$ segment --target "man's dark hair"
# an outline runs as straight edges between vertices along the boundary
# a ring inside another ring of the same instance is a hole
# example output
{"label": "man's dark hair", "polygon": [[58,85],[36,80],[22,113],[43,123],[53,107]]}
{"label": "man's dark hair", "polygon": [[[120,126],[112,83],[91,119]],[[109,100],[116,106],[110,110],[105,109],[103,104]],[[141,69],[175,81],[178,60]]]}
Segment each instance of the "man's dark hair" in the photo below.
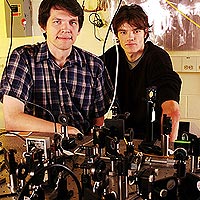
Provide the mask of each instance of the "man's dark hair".
{"label": "man's dark hair", "polygon": [[82,28],[84,19],[84,15],[83,10],[80,5],[77,1],[78,0],[43,0],[40,5],[39,9],[38,20],[39,25],[44,29],[46,27],[48,18],[50,17],[50,12],[51,8],[59,9],[63,9],[69,11],[72,15],[77,16],[78,16],[79,28],[79,32],[81,28]]}
{"label": "man's dark hair", "polygon": [[147,39],[149,35],[149,28],[151,27],[148,22],[148,17],[144,11],[141,6],[134,4],[130,4],[132,5],[126,5],[122,6],[114,17],[112,23],[114,32],[117,37],[118,30],[121,25],[126,22],[132,26],[134,26],[138,28],[139,29],[146,30],[144,31],[148,30],[147,33],[147,37],[144,39]]}

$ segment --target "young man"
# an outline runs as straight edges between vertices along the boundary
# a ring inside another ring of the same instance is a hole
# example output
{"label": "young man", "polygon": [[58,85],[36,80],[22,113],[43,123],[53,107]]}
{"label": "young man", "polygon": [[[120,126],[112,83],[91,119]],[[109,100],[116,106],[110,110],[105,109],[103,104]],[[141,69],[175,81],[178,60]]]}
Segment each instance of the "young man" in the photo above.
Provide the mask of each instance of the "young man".
{"label": "young man", "polygon": [[[83,11],[76,0],[44,0],[40,3],[38,22],[47,41],[33,45],[26,45],[15,49],[12,53],[7,67],[5,68],[1,83],[0,93],[0,97],[3,101],[3,109],[4,113],[6,130],[25,131],[50,132],[54,132],[55,128],[54,117],[56,122],[61,114],[66,114],[68,121],[68,130],[70,134],[75,134],[79,132],[88,133],[93,125],[102,126],[104,121],[104,115],[109,102],[106,94],[113,91],[106,91],[104,85],[104,80],[106,73],[103,63],[98,57],[77,47],[73,46],[82,27],[84,19]],[[62,127],[58,122],[56,125],[59,132]]]}
{"label": "young man", "polygon": [[[126,121],[126,128],[133,128],[135,133],[135,137],[144,139],[149,134],[146,129],[148,116],[147,107],[148,109],[147,100],[147,88],[156,87],[156,100],[155,115],[156,119],[154,123],[154,128],[153,133],[156,138],[160,139],[162,118],[163,114],[165,114],[172,119],[172,131],[170,136],[170,140],[173,141],[176,139],[178,131],[178,125],[180,116],[179,105],[178,105],[181,86],[181,81],[178,75],[173,70],[171,61],[167,52],[155,45],[150,41],[146,41],[149,35],[149,28],[148,17],[140,6],[136,5],[123,5],[115,16],[112,23],[114,32],[119,42],[118,49],[118,55],[115,46],[110,48],[102,57],[108,70],[114,86],[116,75],[117,77],[117,96],[121,113],[130,112],[130,116]],[[119,56],[118,74],[116,74],[117,58]]]}

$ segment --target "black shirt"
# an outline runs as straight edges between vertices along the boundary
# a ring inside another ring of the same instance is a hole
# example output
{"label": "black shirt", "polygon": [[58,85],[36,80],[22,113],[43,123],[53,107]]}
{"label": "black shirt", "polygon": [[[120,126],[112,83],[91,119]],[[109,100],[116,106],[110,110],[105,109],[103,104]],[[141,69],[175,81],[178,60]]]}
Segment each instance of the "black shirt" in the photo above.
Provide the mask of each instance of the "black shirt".
{"label": "black shirt", "polygon": [[[179,102],[180,91],[181,87],[181,80],[176,72],[173,71],[171,60],[167,52],[149,41],[145,43],[145,50],[143,55],[138,64],[134,68],[130,70],[129,64],[124,51],[119,44],[119,47],[118,45],[119,55],[118,84],[117,85],[117,96],[119,101],[120,111],[122,114],[126,112],[130,112],[130,115],[126,121],[126,128],[133,128],[135,133],[135,138],[142,138],[148,133],[145,133],[146,126],[147,112],[147,103],[146,99],[147,95],[146,89],[149,87],[156,86],[157,90],[156,97],[155,112],[156,110],[156,120],[154,123],[154,136],[159,139],[160,135],[160,122],[162,110],[161,109],[161,105],[164,101],[169,100],[174,100]],[[103,59],[108,70],[113,84],[115,83],[117,57],[115,45],[105,52],[104,56],[100,57]]]}

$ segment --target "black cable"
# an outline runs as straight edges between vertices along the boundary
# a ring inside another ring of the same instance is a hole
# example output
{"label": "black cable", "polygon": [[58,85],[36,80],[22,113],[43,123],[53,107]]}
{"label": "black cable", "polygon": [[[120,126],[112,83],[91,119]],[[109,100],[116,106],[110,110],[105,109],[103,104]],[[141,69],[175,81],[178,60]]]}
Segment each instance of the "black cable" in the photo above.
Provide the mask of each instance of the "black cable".
{"label": "black cable", "polygon": [[13,132],[9,132],[5,131],[5,132],[0,133],[0,137],[2,135],[11,134],[18,137],[24,141],[27,141],[23,138],[25,137],[22,137],[22,136],[18,134]]}
{"label": "black cable", "polygon": [[82,200],[82,191],[80,183],[78,179],[74,173],[67,167],[63,165],[59,164],[52,164],[54,165],[50,165],[42,168],[35,172],[34,176],[31,177],[23,188],[18,199],[18,200],[22,200],[24,199],[24,195],[27,194],[26,191],[26,190],[30,188],[27,188],[31,182],[34,178],[35,177],[39,176],[39,174],[45,172],[45,171],[55,167],[62,168],[63,168],[64,171],[65,169],[74,180],[76,184],[78,191],[79,196],[79,200]]}
{"label": "black cable", "polygon": [[21,99],[18,99],[24,102],[26,106],[28,104],[29,104],[37,107],[46,111],[47,112],[48,112],[52,119],[54,124],[54,130],[56,134],[57,132],[56,121],[54,116],[51,111],[39,105],[25,100]]}
{"label": "black cable", "polygon": [[[91,13],[89,16],[89,20],[91,24],[92,23],[95,27],[96,26],[100,28],[104,25],[102,20],[99,14],[95,13]],[[94,19],[92,20],[93,15],[94,15]]]}
{"label": "black cable", "polygon": [[101,39],[97,37],[96,32],[96,26],[94,24],[94,35],[97,40],[101,41]]}
{"label": "black cable", "polygon": [[[4,66],[7,66],[9,57],[10,57],[10,54],[12,46],[13,32],[13,11],[11,6],[9,2],[7,1],[9,0],[6,0],[7,3],[10,9],[11,18],[10,31],[10,36],[11,40],[10,38],[10,43],[8,52],[6,60],[6,65]],[[6,70],[6,78],[9,83],[7,76],[7,68]],[[10,86],[10,83],[9,84]]]}
{"label": "black cable", "polygon": [[[93,25],[94,29],[94,35],[97,40],[101,41],[102,40],[98,38],[96,34],[96,27],[100,28],[104,25],[100,17],[97,13],[92,13],[89,15],[89,19],[90,23],[92,23],[94,26]],[[91,19],[93,16],[94,14],[94,19],[93,20]]]}
{"label": "black cable", "polygon": [[8,193],[6,194],[2,194],[0,195],[0,199],[7,199],[9,197],[13,197],[17,196],[17,193]]}

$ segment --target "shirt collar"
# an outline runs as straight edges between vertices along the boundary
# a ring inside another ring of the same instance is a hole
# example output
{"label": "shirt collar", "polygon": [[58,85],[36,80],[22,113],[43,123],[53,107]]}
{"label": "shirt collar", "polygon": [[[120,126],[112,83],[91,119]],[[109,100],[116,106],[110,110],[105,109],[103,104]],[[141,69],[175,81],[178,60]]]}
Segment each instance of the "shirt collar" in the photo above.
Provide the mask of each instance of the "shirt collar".
{"label": "shirt collar", "polygon": [[78,64],[78,66],[83,67],[85,66],[86,61],[85,56],[83,56],[82,52],[78,51],[80,50],[78,47],[72,46],[72,50],[68,58],[68,61],[71,65],[72,67],[74,64]]}
{"label": "shirt collar", "polygon": [[[81,67],[83,67],[85,65],[86,61],[85,57],[83,57],[81,53],[78,52],[80,52],[78,47],[72,46],[72,50],[68,58],[68,59],[67,63],[68,61],[71,65],[69,66],[74,66],[72,65],[77,64]],[[44,43],[41,43],[41,46],[37,55],[36,62],[41,62],[45,60],[52,59],[52,56],[48,48],[48,46],[46,42],[42,42]]]}
{"label": "shirt collar", "polygon": [[36,61],[37,62],[41,62],[48,59],[49,57],[49,52],[48,47],[46,42],[45,42],[41,43],[37,56]]}

